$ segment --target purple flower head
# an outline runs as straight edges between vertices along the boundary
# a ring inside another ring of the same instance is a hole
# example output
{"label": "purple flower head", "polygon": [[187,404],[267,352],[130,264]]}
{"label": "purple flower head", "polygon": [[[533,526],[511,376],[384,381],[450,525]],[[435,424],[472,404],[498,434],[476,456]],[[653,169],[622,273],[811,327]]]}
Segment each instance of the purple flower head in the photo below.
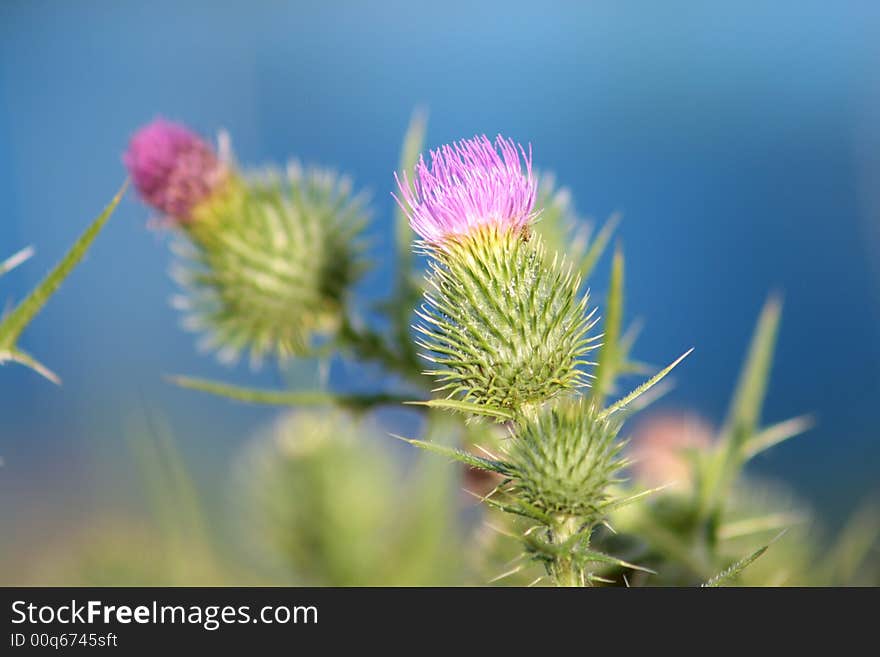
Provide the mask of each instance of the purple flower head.
{"label": "purple flower head", "polygon": [[212,146],[184,126],[160,118],[143,127],[135,133],[123,158],[123,162],[129,171],[135,187],[145,202],[166,215],[180,221],[187,221],[194,206],[212,195],[217,188],[226,182],[228,175],[227,167],[218,157]]}
{"label": "purple flower head", "polygon": [[[401,197],[394,197],[409,218],[412,229],[425,241],[432,244],[442,243],[448,237],[466,234],[481,226],[492,226],[519,231],[526,228],[535,216],[536,182],[532,175],[530,146],[528,153],[519,145],[499,135],[493,144],[485,135],[444,146],[430,153],[431,163],[429,168],[422,156],[416,167],[412,185],[405,172],[402,180],[395,174]],[[525,172],[522,166],[520,155],[525,164]]]}

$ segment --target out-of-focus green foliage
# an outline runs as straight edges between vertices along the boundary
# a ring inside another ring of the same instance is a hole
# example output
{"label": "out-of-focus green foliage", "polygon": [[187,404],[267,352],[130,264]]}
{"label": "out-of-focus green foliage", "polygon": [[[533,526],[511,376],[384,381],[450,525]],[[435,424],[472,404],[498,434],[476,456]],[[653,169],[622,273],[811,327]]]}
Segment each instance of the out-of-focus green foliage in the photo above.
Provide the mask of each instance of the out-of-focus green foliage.
{"label": "out-of-focus green foliage", "polygon": [[[645,583],[689,585],[701,583],[711,584],[792,585],[866,583],[871,580],[870,548],[880,536],[877,517],[865,512],[856,516],[827,553],[822,550],[810,512],[780,485],[757,480],[744,472],[744,466],[756,455],[808,429],[812,421],[807,417],[796,418],[762,428],[761,412],[768,385],[781,311],[780,301],[771,296],[761,312],[733,398],[728,417],[716,439],[688,446],[670,444],[664,457],[678,459],[687,473],[683,486],[672,487],[658,493],[643,504],[623,509],[611,519],[618,535],[607,535],[607,541],[649,565],[657,574],[644,579]],[[853,551],[839,546],[847,535],[856,536]],[[846,571],[846,576],[828,576]]]}
{"label": "out-of-focus green foliage", "polygon": [[435,467],[428,461],[416,464],[409,474],[391,457],[387,437],[373,424],[340,411],[325,409],[313,412],[297,411],[284,416],[269,430],[255,438],[240,459],[235,478],[238,483],[235,491],[242,532],[262,569],[273,582],[333,586],[441,584],[463,583],[458,531],[450,500],[454,499],[453,479],[448,470]]}

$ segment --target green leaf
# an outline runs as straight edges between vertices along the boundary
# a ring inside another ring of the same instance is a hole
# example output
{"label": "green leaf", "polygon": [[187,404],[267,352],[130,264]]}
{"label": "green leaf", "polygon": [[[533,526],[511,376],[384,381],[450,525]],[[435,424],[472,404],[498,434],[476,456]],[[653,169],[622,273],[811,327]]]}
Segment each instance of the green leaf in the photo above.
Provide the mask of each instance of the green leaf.
{"label": "green leaf", "polygon": [[181,376],[167,377],[170,382],[181,387],[199,391],[247,403],[287,406],[337,405],[357,409],[365,409],[380,405],[393,405],[403,403],[407,398],[383,393],[371,395],[341,394],[316,390],[305,391],[295,390],[269,390],[237,386],[208,380]]}
{"label": "green leaf", "polygon": [[605,397],[612,389],[621,365],[621,331],[624,297],[623,287],[624,281],[624,257],[619,247],[614,254],[608,295],[606,303],[606,314],[603,330],[602,345],[600,349],[591,395],[597,407],[602,407]]}
{"label": "green leaf", "polygon": [[748,447],[749,442],[760,439],[755,437],[765,396],[781,314],[781,303],[776,296],[771,295],[765,303],[759,316],[724,426],[721,432],[718,447],[705,463],[700,479],[700,515],[705,518],[718,511],[727,489],[736,477],[739,469],[748,457],[768,447],[777,437],[765,435],[758,443]]}
{"label": "green leaf", "polygon": [[752,517],[723,524],[719,527],[718,534],[719,540],[730,540],[772,531],[778,531],[809,520],[809,516],[801,512],[786,512],[771,513],[763,516]]}
{"label": "green leaf", "polygon": [[425,450],[430,451],[463,463],[471,467],[494,472],[501,474],[507,474],[509,471],[509,466],[503,462],[485,458],[474,455],[457,448],[451,447],[437,443],[403,437],[393,433],[392,436],[410,444]]}
{"label": "green leaf", "polygon": [[588,249],[581,260],[577,264],[577,269],[583,280],[588,280],[598,262],[608,245],[612,236],[618,225],[622,216],[618,213],[614,213],[606,222],[592,241]]}
{"label": "green leaf", "polygon": [[761,312],[752,338],[747,357],[739,378],[723,433],[726,440],[732,443],[731,449],[737,449],[756,431],[764,400],[777,337],[781,311],[781,301],[775,296],[771,296],[766,302]]}
{"label": "green leaf", "polygon": [[667,375],[685,358],[695,349],[691,348],[665,368],[626,396],[602,411],[597,415],[598,419],[603,419],[615,413],[624,409],[630,404],[662,380]]}
{"label": "green leaf", "polygon": [[[0,364],[5,360],[12,360],[26,365],[53,381],[58,382],[57,377],[31,357],[20,350],[16,344],[20,335],[85,255],[92,243],[113,213],[127,186],[127,180],[111,202],[79,238],[58,264],[28,296],[8,315],[0,323]],[[21,252],[13,257],[13,266],[21,262],[22,257]]]}
{"label": "green leaf", "polygon": [[[413,246],[414,234],[410,226],[408,216],[399,205],[395,205],[394,225],[395,229],[396,264],[396,282],[393,297],[383,308],[388,315],[393,329],[394,339],[399,345],[405,361],[404,366],[408,366],[414,371],[418,370],[416,351],[410,332],[410,327],[413,310],[422,292],[421,280],[414,271],[413,256]],[[399,166],[401,174],[405,172],[411,179],[424,143],[427,124],[427,113],[421,109],[416,109],[413,113],[403,141]]]}
{"label": "green leaf", "polygon": [[877,560],[871,558],[872,551],[876,554],[880,537],[880,509],[875,502],[862,505],[847,521],[826,555],[822,559],[818,575],[822,583],[828,585],[871,585],[875,583],[866,576],[859,577],[860,571],[864,571],[866,564]]}
{"label": "green leaf", "polygon": [[719,587],[735,578],[741,573],[750,565],[764,554],[774,542],[780,538],[785,532],[780,532],[771,542],[752,553],[746,557],[736,562],[725,570],[711,578],[701,586],[705,587]]}
{"label": "green leaf", "polygon": [[787,420],[773,425],[762,430],[747,439],[742,449],[743,458],[746,462],[758,454],[787,440],[802,434],[814,426],[814,421],[811,416],[806,415]]}
{"label": "green leaf", "polygon": [[478,415],[486,416],[504,420],[510,420],[514,418],[514,414],[508,411],[498,408],[488,407],[480,404],[450,399],[436,399],[425,401],[406,401],[405,404],[410,405],[416,405]]}

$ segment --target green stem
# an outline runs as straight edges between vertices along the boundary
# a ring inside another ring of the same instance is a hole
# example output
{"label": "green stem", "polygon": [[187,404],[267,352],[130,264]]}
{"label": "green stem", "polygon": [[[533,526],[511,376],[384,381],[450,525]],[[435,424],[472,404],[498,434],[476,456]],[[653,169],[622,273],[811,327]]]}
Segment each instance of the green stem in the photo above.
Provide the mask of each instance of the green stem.
{"label": "green stem", "polygon": [[345,317],[339,329],[338,339],[342,346],[349,347],[358,359],[379,362],[387,369],[402,376],[409,382],[417,385],[421,388],[425,388],[425,381],[418,369],[404,356],[399,354],[389,346],[381,335],[367,328],[355,328],[348,317]]}
{"label": "green stem", "polygon": [[587,581],[583,568],[577,564],[572,552],[578,541],[570,540],[577,534],[580,527],[577,518],[570,516],[563,516],[550,529],[553,545],[563,546],[566,542],[571,541],[571,549],[568,555],[560,554],[555,557],[551,570],[552,575],[557,586],[564,587],[584,587]]}

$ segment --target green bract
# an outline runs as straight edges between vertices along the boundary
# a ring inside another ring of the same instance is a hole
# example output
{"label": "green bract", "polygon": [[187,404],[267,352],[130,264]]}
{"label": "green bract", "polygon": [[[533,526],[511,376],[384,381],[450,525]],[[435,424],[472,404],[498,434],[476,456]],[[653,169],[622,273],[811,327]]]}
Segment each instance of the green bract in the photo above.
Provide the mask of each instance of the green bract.
{"label": "green bract", "polygon": [[253,361],[259,361],[268,353],[281,359],[310,352],[315,335],[332,335],[342,323],[347,292],[363,271],[358,237],[367,219],[362,197],[352,197],[350,181],[326,170],[312,169],[304,171],[296,165],[289,167],[286,176],[271,171],[248,180],[206,210],[197,220],[186,226],[194,248],[179,249],[184,265],[177,268],[177,278],[187,292],[178,304],[188,313],[188,326],[208,333],[207,345],[218,349],[222,360],[235,360],[242,351],[249,350]]}
{"label": "green bract", "polygon": [[542,403],[562,391],[584,386],[587,353],[595,347],[597,338],[586,335],[595,323],[592,313],[586,314],[588,296],[580,294],[580,280],[562,258],[545,259],[541,238],[514,230],[502,231],[486,228],[459,238],[451,238],[443,246],[429,247],[430,271],[424,304],[420,310],[419,343],[425,358],[437,366],[428,372],[440,382],[437,391],[446,392],[448,397],[478,405],[491,415],[493,410],[518,412],[525,406]]}

